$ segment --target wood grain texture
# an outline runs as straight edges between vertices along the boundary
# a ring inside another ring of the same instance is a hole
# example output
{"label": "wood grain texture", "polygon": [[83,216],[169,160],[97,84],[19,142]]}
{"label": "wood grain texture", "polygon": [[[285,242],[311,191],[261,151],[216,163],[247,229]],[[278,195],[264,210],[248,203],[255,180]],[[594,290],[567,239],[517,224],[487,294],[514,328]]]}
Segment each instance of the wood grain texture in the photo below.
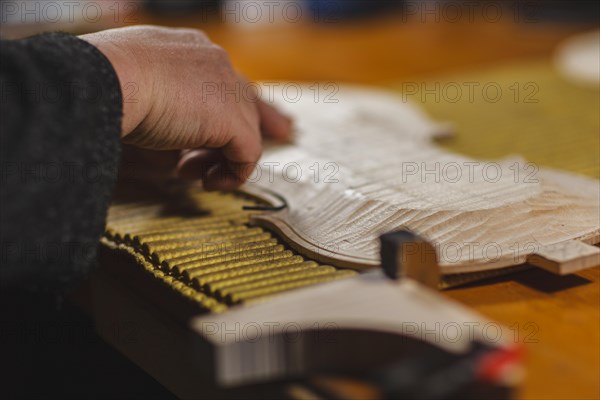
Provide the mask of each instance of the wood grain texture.
{"label": "wood grain texture", "polygon": [[600,266],[566,277],[560,277],[539,269],[534,269],[510,276],[491,280],[479,284],[445,292],[447,296],[468,305],[488,317],[500,322],[506,326],[512,341],[523,344],[526,349],[525,365],[527,376],[519,391],[518,399],[594,399],[600,397]]}
{"label": "wood grain texture", "polygon": [[[230,51],[235,62],[254,79],[342,80],[360,83],[411,81],[420,76],[420,82],[468,81],[485,82],[535,82],[540,86],[539,104],[484,104],[479,101],[470,104],[466,100],[455,103],[429,101],[423,105],[437,119],[452,119],[458,131],[457,136],[443,147],[477,158],[498,158],[515,151],[536,163],[598,178],[600,161],[598,147],[599,93],[575,88],[559,78],[548,62],[557,43],[567,36],[569,31],[583,31],[585,27],[538,23],[527,25],[495,24],[402,24],[392,19],[354,25],[350,24],[340,28],[325,25],[315,30],[306,26],[287,27],[282,30],[272,27],[241,37],[232,27],[208,26],[209,34]],[[536,269],[444,292],[449,296],[518,331],[517,342],[522,343],[527,339],[526,378],[517,397],[523,399],[600,399],[600,267],[595,267],[564,279]],[[316,53],[324,62],[306,64]],[[170,23],[160,18],[153,21]]]}
{"label": "wood grain texture", "polygon": [[[316,104],[311,96],[304,96],[294,102],[276,97],[276,104],[296,119],[296,136],[294,144],[267,147],[250,185],[276,192],[286,200],[288,207],[282,211],[256,215],[254,220],[278,231],[299,251],[337,265],[358,268],[379,265],[379,234],[400,229],[411,230],[432,243],[438,255],[441,272],[447,274],[488,270],[521,264],[540,249],[572,239],[596,242],[600,229],[600,181],[540,167],[517,158],[494,161],[477,160],[446,151],[431,142],[435,136],[448,136],[448,124],[434,123],[414,106],[391,94],[366,88],[342,87],[336,94],[336,102]],[[311,90],[305,86],[301,91],[306,93]]]}
{"label": "wood grain texture", "polygon": [[[571,33],[586,30],[585,26],[538,22],[529,24],[495,23],[420,23],[417,18],[405,23],[394,15],[357,23],[319,24],[264,25],[249,32],[230,25],[205,21],[192,14],[183,19],[159,15],[139,15],[135,22],[201,28],[229,52],[236,67],[252,80],[267,80],[340,81],[386,85],[392,82],[414,82],[417,76],[421,82],[465,81],[488,82],[536,82],[540,88],[538,104],[500,104],[429,102],[424,104],[428,112],[440,120],[451,119],[460,133],[444,147],[477,158],[498,158],[514,151],[539,164],[600,178],[598,142],[598,92],[577,90],[558,78],[548,62],[556,45]],[[535,331],[525,324],[534,322],[540,329],[530,338],[538,340],[527,344],[527,376],[518,397],[524,399],[598,399],[600,393],[600,268],[594,268],[564,279],[535,269],[471,286],[444,292],[449,296],[508,326],[518,323],[519,343]],[[83,32],[99,29],[98,24],[91,24]],[[198,396],[206,396],[209,392],[203,387]]]}
{"label": "wood grain texture", "polygon": [[574,273],[584,269],[600,265],[600,248],[577,241],[567,241],[557,244],[544,247],[537,250],[535,254],[528,256],[527,260],[530,264],[541,267],[551,272],[561,275],[565,275]]}

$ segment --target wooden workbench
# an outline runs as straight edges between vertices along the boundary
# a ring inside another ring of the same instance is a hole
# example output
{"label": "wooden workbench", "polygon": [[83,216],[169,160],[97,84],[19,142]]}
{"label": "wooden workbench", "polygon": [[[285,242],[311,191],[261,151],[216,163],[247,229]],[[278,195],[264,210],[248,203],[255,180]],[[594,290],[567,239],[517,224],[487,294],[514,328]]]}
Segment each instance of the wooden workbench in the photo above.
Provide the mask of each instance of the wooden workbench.
{"label": "wooden workbench", "polygon": [[[314,24],[309,22],[236,26],[219,22],[199,21],[195,16],[171,18],[139,14],[135,22],[164,25],[203,28],[212,39],[228,51],[235,66],[252,80],[329,81],[383,85],[483,68],[507,62],[547,58],[558,43],[567,36],[590,27],[584,26],[549,24],[533,21],[516,24],[507,17],[495,23],[480,21],[455,23],[445,22],[422,23],[417,18],[405,22],[397,14],[362,21]],[[444,292],[448,295],[506,326],[516,342],[523,343],[527,351],[526,366],[527,374],[518,397],[528,399],[587,399],[600,398],[600,266],[575,275],[560,278],[539,270],[532,270]]]}
{"label": "wooden workbench", "polygon": [[[329,81],[386,85],[396,82],[487,67],[506,62],[538,59],[549,56],[562,39],[586,27],[529,22],[518,25],[508,21],[493,24],[482,21],[471,23],[422,23],[416,19],[404,23],[397,15],[351,23],[267,25],[238,27],[219,23],[199,24],[192,19],[186,20],[145,17],[144,22],[179,26],[186,25],[205,29],[211,38],[228,50],[235,66],[250,78],[258,80]],[[507,326],[517,342],[523,343],[527,351],[526,364],[527,375],[518,397],[529,399],[569,398],[600,398],[600,267],[576,275],[559,278],[543,271],[533,270],[445,292],[447,296],[458,300],[487,316]]]}

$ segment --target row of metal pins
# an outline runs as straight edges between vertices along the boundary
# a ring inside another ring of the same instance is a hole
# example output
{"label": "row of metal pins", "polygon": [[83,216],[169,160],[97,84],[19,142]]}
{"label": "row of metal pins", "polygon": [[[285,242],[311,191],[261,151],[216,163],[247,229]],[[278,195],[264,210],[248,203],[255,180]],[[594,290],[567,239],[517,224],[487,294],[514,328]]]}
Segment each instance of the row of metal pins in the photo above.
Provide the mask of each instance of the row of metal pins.
{"label": "row of metal pins", "polygon": [[264,243],[271,243],[276,244],[277,240],[267,235],[261,234],[261,235],[239,238],[235,240],[225,241],[212,241],[208,243],[203,243],[185,247],[156,251],[149,255],[153,262],[159,264],[167,262],[170,260],[186,256],[191,256],[201,254],[212,255],[221,255],[228,254],[230,250],[242,246],[246,246],[249,250],[255,248],[264,246]]}
{"label": "row of metal pins", "polygon": [[342,271],[330,266],[322,266],[312,261],[308,261],[284,247],[269,233],[260,228],[252,228],[246,225],[252,212],[241,210],[241,206],[250,201],[228,194],[199,192],[190,194],[206,211],[206,216],[162,216],[160,204],[146,203],[120,204],[110,209],[106,236],[135,254],[137,260],[148,272],[187,298],[199,302],[202,307],[214,312],[223,311],[230,304],[258,300],[287,290],[354,275],[354,271]]}
{"label": "row of metal pins", "polygon": [[112,221],[109,217],[106,229],[106,233],[112,237],[118,237],[127,233],[146,230],[154,226],[165,226],[169,224],[185,220],[181,217],[154,217],[150,218],[132,219],[121,221]]}
{"label": "row of metal pins", "polygon": [[[159,202],[147,202],[127,203],[116,204],[112,206],[108,213],[108,218],[114,221],[125,219],[129,219],[142,216],[159,215],[165,208],[163,203]],[[205,205],[207,210],[216,215],[223,211],[232,210],[230,211],[240,210],[242,205],[248,204],[248,200],[237,199],[220,194],[211,197],[206,192],[199,196],[190,196],[195,200],[199,207],[199,209],[203,209]]]}
{"label": "row of metal pins", "polygon": [[[285,266],[302,263],[304,260],[301,256],[295,255],[290,252],[279,259],[271,261],[261,261],[249,263],[238,263],[230,268],[224,264],[220,264],[202,269],[193,271],[186,270],[183,275],[186,282],[193,282],[194,287],[202,288],[202,286],[211,281],[225,276],[232,277],[238,276],[243,274],[264,271]],[[220,273],[220,275],[214,275]]]}
{"label": "row of metal pins", "polygon": [[334,273],[337,271],[334,267],[328,266],[322,266],[310,261],[297,264],[293,264],[287,267],[283,267],[264,271],[257,273],[244,274],[236,278],[235,276],[230,278],[207,283],[203,287],[204,291],[212,293],[217,299],[228,299],[228,296],[236,293],[258,288],[280,284],[295,279]]}
{"label": "row of metal pins", "polygon": [[240,214],[231,216],[231,218],[213,217],[201,218],[203,217],[179,218],[158,219],[154,220],[150,219],[143,222],[132,223],[124,226],[112,224],[107,227],[107,234],[111,237],[118,241],[124,241],[133,240],[139,236],[144,236],[166,234],[173,232],[195,229],[225,227],[245,225],[249,222],[249,215]]}
{"label": "row of metal pins", "polygon": [[[116,206],[119,211],[115,211],[115,205],[110,209],[108,215],[108,220],[114,225],[118,225],[122,226],[127,224],[144,223],[150,220],[162,220],[166,221],[170,218],[177,219],[182,219],[182,217],[168,217],[162,214],[165,206],[159,203],[146,203],[143,205],[130,207],[122,205]],[[233,212],[236,214],[249,214],[249,211],[242,211],[241,209],[244,202],[240,202],[232,207],[232,205],[223,206],[215,203],[210,207],[209,211],[212,217],[218,218],[225,214],[229,214]]]}
{"label": "row of metal pins", "polygon": [[178,248],[183,248],[195,245],[207,243],[214,243],[228,241],[233,241],[237,239],[248,237],[257,237],[262,235],[265,239],[271,236],[265,232],[260,228],[249,228],[245,226],[241,226],[233,228],[233,232],[223,233],[214,233],[208,232],[204,234],[201,232],[194,236],[186,237],[179,239],[166,239],[154,241],[144,241],[139,247],[146,253],[160,252],[166,250],[174,250]]}
{"label": "row of metal pins", "polygon": [[[253,201],[241,196],[237,194],[211,192],[207,192],[194,188],[190,188],[186,193],[186,197],[195,201],[195,203],[208,209],[212,209],[224,206],[229,206],[233,205],[246,204]],[[112,205],[110,212],[116,215],[122,212],[128,211],[132,209],[140,209],[146,207],[158,205],[164,205],[163,201],[149,200],[136,201],[138,202],[131,201],[121,202],[117,202]]]}
{"label": "row of metal pins", "polygon": [[198,226],[190,228],[186,227],[182,229],[177,229],[166,232],[156,233],[152,232],[147,234],[145,233],[137,234],[129,238],[136,246],[141,246],[145,244],[149,246],[156,243],[161,243],[169,241],[173,241],[183,239],[208,237],[221,236],[226,236],[229,234],[242,232],[248,229],[243,225],[238,225],[225,224],[221,225]]}
{"label": "row of metal pins", "polygon": [[183,226],[174,223],[173,227],[150,230],[145,230],[138,232],[125,233],[124,240],[133,242],[136,246],[141,246],[143,242],[149,242],[167,239],[179,239],[188,236],[192,236],[200,232],[210,233],[217,230],[223,230],[232,229],[232,224],[226,221],[213,222],[215,223]]}
{"label": "row of metal pins", "polygon": [[256,279],[263,279],[269,272],[278,271],[292,267],[302,268],[307,270],[318,266],[318,264],[313,261],[303,261],[302,258],[289,258],[277,263],[258,264],[235,268],[229,270],[211,273],[195,277],[193,286],[199,289],[212,290],[212,285],[215,283],[242,277],[252,276]]}
{"label": "row of metal pins", "polygon": [[335,280],[347,278],[357,275],[357,271],[347,270],[339,270],[331,275],[301,279],[273,286],[235,293],[228,296],[228,302],[232,304],[242,303],[240,302],[249,303],[258,300],[263,300],[264,298],[290,290]]}
{"label": "row of metal pins", "polygon": [[266,233],[239,236],[226,239],[221,239],[211,238],[206,241],[200,242],[186,241],[171,245],[165,246],[157,250],[141,246],[140,251],[142,252],[158,265],[164,264],[170,259],[190,255],[194,255],[202,252],[207,255],[221,255],[228,254],[233,249],[239,246],[243,246],[248,249],[252,249],[258,247],[263,247],[268,244],[273,243],[277,243],[276,239],[272,238],[270,234]]}
{"label": "row of metal pins", "polygon": [[302,257],[298,256],[295,256],[292,251],[286,250],[277,252],[262,254],[251,256],[247,256],[243,255],[237,259],[216,263],[206,264],[194,262],[187,264],[179,265],[176,269],[176,273],[182,276],[189,281],[200,276],[240,267],[259,265],[269,265],[272,263],[284,263],[288,260],[293,261],[298,259],[292,257]]}
{"label": "row of metal pins", "polygon": [[318,263],[311,261],[307,261],[302,263],[285,266],[269,270],[245,274],[238,276],[229,276],[217,277],[212,281],[203,286],[202,289],[206,291],[212,291],[216,293],[220,293],[224,290],[228,290],[232,287],[261,280],[264,279],[295,272],[313,269],[319,267]]}
{"label": "row of metal pins", "polygon": [[240,225],[246,224],[249,220],[248,215],[241,214],[227,219],[219,217],[199,217],[191,218],[167,224],[161,224],[154,227],[151,227],[138,231],[134,229],[128,229],[128,234],[145,238],[151,235],[156,235],[188,229],[197,229],[223,226]]}
{"label": "row of metal pins", "polygon": [[223,298],[228,302],[232,302],[235,296],[240,296],[246,293],[259,290],[276,288],[280,285],[284,285],[292,282],[296,282],[300,280],[307,280],[319,277],[323,277],[337,275],[337,271],[334,267],[326,266],[322,266],[306,270],[293,272],[286,275],[267,278],[257,281],[245,284],[242,284],[217,291],[217,298]]}
{"label": "row of metal pins", "polygon": [[[123,230],[129,233],[134,233],[137,231],[146,231],[159,230],[173,227],[177,227],[203,225],[221,222],[229,222],[229,220],[222,217],[208,216],[193,216],[187,217],[175,216],[159,216],[155,217],[150,217],[142,219],[127,220],[123,220],[119,222],[113,222],[112,225],[119,230]],[[244,221],[248,220],[248,215],[245,213],[241,213],[237,214],[233,214],[231,219],[238,219]]]}
{"label": "row of metal pins", "polygon": [[218,223],[230,223],[236,225],[245,224],[249,221],[250,213],[246,211],[242,212],[232,212],[224,215],[218,216],[211,215],[207,216],[201,215],[193,215],[184,217],[178,216],[162,216],[150,217],[142,219],[124,220],[117,223],[112,223],[111,226],[121,231],[125,231],[129,233],[135,233],[159,231],[178,228],[182,227],[186,227],[210,225]]}
{"label": "row of metal pins", "polygon": [[143,240],[142,246],[153,246],[158,247],[164,244],[168,245],[169,243],[176,244],[181,241],[178,239],[186,239],[190,238],[197,239],[199,243],[202,243],[201,239],[208,237],[218,240],[232,239],[238,236],[247,236],[250,234],[248,233],[257,234],[265,232],[260,228],[249,228],[245,225],[231,225],[231,224],[224,227],[211,227],[203,229],[193,229],[195,230],[184,229],[177,231],[164,234],[155,235],[155,237],[150,237]]}
{"label": "row of metal pins", "polygon": [[[198,265],[209,265],[221,262],[226,262],[240,259],[245,257],[249,257],[280,252],[284,250],[284,246],[280,245],[273,239],[269,239],[262,242],[254,242],[247,245],[241,245],[232,247],[224,254],[216,254],[204,251],[189,255],[173,258],[162,262],[161,267],[166,270],[174,270],[179,274],[185,266],[191,263],[198,263]],[[177,269],[180,265],[181,268]]]}
{"label": "row of metal pins", "polygon": [[[227,261],[230,257],[233,259],[240,257],[240,253],[265,250],[278,246],[278,240],[271,238],[259,241],[252,241],[253,237],[235,242],[212,243],[205,245],[172,251],[160,252],[154,254],[155,260],[164,270],[169,271],[173,269],[182,263],[201,260],[220,262]],[[281,246],[280,250],[283,250],[283,246]]]}
{"label": "row of metal pins", "polygon": [[154,278],[160,280],[167,286],[181,294],[184,297],[198,305],[203,309],[207,311],[216,313],[225,311],[228,307],[223,303],[214,298],[192,288],[177,280],[173,277],[168,275],[154,267],[154,265],[149,262],[132,248],[124,245],[120,245],[119,249],[128,253],[134,257],[139,265],[143,267],[146,272],[152,274]]}

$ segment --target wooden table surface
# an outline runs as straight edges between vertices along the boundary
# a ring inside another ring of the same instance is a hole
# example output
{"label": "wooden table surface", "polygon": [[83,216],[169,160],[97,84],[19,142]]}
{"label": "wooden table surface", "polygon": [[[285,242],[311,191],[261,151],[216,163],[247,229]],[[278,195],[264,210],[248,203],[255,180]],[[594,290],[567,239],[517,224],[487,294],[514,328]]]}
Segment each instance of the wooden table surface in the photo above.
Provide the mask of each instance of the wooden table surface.
{"label": "wooden table surface", "polygon": [[170,26],[184,26],[203,29],[211,39],[225,48],[229,53],[236,68],[252,80],[329,81],[374,84],[385,84],[389,82],[441,73],[464,70],[520,58],[534,58],[550,54],[558,42],[573,33],[587,28],[570,24],[556,24],[548,25],[537,22],[514,23],[509,15],[494,24],[478,18],[460,23],[421,21],[417,18],[406,18],[393,14],[387,16],[355,21],[333,22],[316,24],[311,22],[236,25],[219,22],[199,23],[195,17],[180,18],[168,18],[149,15],[141,15],[137,22]]}
{"label": "wooden table surface", "polygon": [[[212,39],[228,51],[235,66],[251,80],[330,81],[384,85],[388,83],[473,69],[509,61],[537,58],[550,55],[557,44],[566,37],[587,27],[533,22],[515,24],[507,17],[496,23],[481,20],[460,23],[436,22],[423,23],[417,19],[402,20],[397,14],[358,22],[273,24],[237,26],[220,23],[199,23],[192,17],[186,19],[143,16],[140,22],[176,26],[189,26],[204,29]],[[505,325],[509,334],[526,348],[526,376],[518,397],[529,399],[591,399],[600,397],[600,268],[596,267],[576,275],[560,278],[540,270],[533,270],[463,288],[447,291],[446,295],[471,307],[484,315]]]}
{"label": "wooden table surface", "polygon": [[[330,81],[386,85],[388,83],[480,68],[514,60],[533,59],[550,55],[557,44],[566,37],[590,27],[532,22],[516,24],[508,16],[495,23],[483,21],[424,23],[414,18],[407,21],[395,14],[363,21],[314,24],[309,22],[236,26],[219,22],[203,23],[193,16],[180,18],[140,15],[137,22],[176,26],[186,26],[204,29],[212,39],[228,51],[235,66],[251,80]],[[534,399],[591,399],[600,397],[600,268],[596,267],[576,275],[560,278],[540,270],[532,270],[458,289],[447,291],[446,295],[463,303],[506,326],[506,332],[526,348],[526,377],[519,391],[519,398]]]}
{"label": "wooden table surface", "polygon": [[[519,16],[521,23],[514,23],[514,14],[507,13],[497,22],[484,21],[478,13],[474,19],[464,18],[456,23],[441,18],[440,22],[433,21],[430,15],[425,23],[414,17],[407,20],[396,13],[360,21],[316,23],[308,22],[234,25],[216,21],[206,21],[196,15],[178,18],[137,13],[133,22],[173,26],[188,26],[205,30],[212,39],[228,51],[235,66],[251,80],[330,81],[382,85],[461,72],[518,60],[532,60],[550,56],[557,43],[568,36],[591,27],[571,24],[544,23]],[[540,270],[531,270],[447,291],[446,295],[467,305],[505,326],[505,332],[516,342],[523,344],[526,350],[526,377],[520,388],[519,399],[600,399],[600,266],[574,275],[560,278]],[[107,27],[112,24],[97,24],[76,30],[88,31]]]}
{"label": "wooden table surface", "polygon": [[[241,27],[219,23],[199,24],[194,18],[173,20],[153,17],[142,17],[143,22],[177,26],[192,26],[204,29],[212,39],[228,50],[235,66],[249,78],[258,80],[331,81],[385,85],[392,82],[474,69],[507,61],[527,58],[532,59],[550,55],[557,43],[583,27],[536,22],[516,24],[505,20],[493,24],[481,20],[471,23],[422,23],[418,20],[403,21],[397,14],[353,23],[328,23],[320,25],[309,23],[245,26]],[[576,275],[560,278],[539,270],[526,271],[512,276],[445,292],[446,295],[463,303],[506,326],[506,333],[526,348],[526,378],[520,388],[519,397],[529,399],[591,399],[600,397],[600,268],[596,267]]]}

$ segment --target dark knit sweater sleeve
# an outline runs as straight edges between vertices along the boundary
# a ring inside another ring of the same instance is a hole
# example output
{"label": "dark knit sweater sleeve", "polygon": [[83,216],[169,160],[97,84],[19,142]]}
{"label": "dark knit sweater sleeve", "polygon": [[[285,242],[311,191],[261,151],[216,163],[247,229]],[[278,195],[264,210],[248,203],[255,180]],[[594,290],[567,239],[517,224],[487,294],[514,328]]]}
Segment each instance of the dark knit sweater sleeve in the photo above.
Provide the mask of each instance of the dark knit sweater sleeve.
{"label": "dark knit sweater sleeve", "polygon": [[0,41],[0,108],[1,195],[0,202],[1,258],[0,281],[2,289],[59,289],[69,285],[88,272],[94,262],[99,239],[103,231],[110,194],[116,178],[120,151],[122,100],[118,78],[110,63],[101,52],[87,42],[67,34],[51,33],[14,41]]}

